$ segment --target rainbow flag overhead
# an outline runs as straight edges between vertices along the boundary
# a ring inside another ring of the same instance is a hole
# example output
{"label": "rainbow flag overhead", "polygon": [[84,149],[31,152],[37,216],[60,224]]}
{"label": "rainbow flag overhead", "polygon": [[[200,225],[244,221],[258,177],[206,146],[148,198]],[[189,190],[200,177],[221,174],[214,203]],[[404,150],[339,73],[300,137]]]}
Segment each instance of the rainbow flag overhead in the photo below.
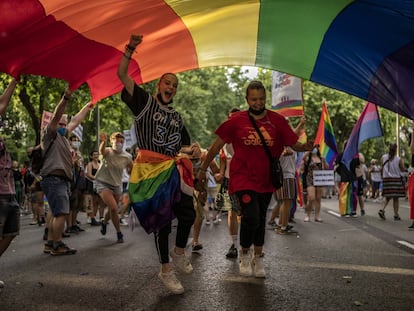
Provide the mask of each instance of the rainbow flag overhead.
{"label": "rainbow flag overhead", "polygon": [[330,119],[325,101],[323,101],[322,106],[322,110],[317,134],[315,140],[314,145],[318,144],[321,155],[325,158],[331,169],[333,168],[334,162],[337,155],[338,154],[336,141],[334,135],[332,124]]}
{"label": "rainbow flag overhead", "polygon": [[272,105],[271,109],[282,115],[286,117],[299,116],[303,116],[302,91],[302,81],[301,79],[288,74],[275,71],[273,71],[272,76]]}
{"label": "rainbow flag overhead", "polygon": [[158,79],[165,72],[177,73],[200,68],[235,65],[255,66],[280,71],[336,89],[341,90],[408,117],[414,120],[414,71],[410,69],[414,67],[414,22],[414,6],[412,1],[402,0],[355,0],[333,1],[309,0],[305,1],[265,0],[151,0],[144,1],[96,0],[0,0],[0,71],[17,77],[23,74],[32,74],[64,79],[74,90],[84,83],[89,85],[93,103],[122,90],[122,84],[117,76],[117,69],[131,34],[143,34],[143,42],[132,56],[129,73],[138,84]]}

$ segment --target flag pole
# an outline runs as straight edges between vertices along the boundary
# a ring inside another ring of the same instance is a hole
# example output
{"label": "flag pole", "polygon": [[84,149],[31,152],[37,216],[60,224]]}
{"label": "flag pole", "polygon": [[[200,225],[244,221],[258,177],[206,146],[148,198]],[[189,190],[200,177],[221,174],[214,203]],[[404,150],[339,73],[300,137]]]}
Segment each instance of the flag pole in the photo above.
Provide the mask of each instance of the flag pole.
{"label": "flag pole", "polygon": [[397,152],[397,156],[400,156],[400,118],[398,113],[396,113],[396,136]]}

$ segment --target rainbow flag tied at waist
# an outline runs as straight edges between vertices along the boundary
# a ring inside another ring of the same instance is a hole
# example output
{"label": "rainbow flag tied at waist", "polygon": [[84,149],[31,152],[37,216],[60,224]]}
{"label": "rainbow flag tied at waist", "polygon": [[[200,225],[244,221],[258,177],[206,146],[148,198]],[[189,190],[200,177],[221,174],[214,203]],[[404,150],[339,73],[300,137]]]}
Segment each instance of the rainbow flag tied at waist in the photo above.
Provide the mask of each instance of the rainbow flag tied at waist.
{"label": "rainbow flag tied at waist", "polygon": [[173,207],[181,199],[181,192],[192,196],[193,191],[193,180],[192,165],[190,160],[186,158],[173,158],[154,152],[146,150],[140,150],[134,162],[133,168],[130,176],[129,191],[130,200],[135,213],[144,229],[148,233],[157,232],[175,218]]}

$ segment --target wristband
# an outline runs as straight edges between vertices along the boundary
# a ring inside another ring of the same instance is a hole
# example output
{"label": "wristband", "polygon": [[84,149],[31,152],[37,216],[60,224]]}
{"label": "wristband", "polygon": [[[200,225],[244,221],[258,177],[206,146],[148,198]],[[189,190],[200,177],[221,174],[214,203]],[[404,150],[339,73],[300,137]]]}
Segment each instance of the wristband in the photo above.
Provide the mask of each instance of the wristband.
{"label": "wristband", "polygon": [[131,53],[135,51],[135,48],[131,46],[128,44],[124,47],[131,52]]}

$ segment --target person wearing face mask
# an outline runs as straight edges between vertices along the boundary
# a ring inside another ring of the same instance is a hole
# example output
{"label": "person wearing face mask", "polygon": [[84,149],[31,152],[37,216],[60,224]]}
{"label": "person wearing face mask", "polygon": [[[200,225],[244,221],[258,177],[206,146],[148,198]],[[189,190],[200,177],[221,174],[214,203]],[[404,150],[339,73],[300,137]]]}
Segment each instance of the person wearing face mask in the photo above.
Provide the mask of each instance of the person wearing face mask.
{"label": "person wearing face mask", "polygon": [[298,137],[282,115],[266,109],[266,90],[261,81],[251,81],[247,86],[245,99],[248,105],[248,110],[239,112],[233,115],[221,124],[216,131],[217,137],[208,152],[197,175],[201,187],[205,186],[207,165],[226,144],[232,144],[234,151],[230,166],[228,191],[229,195],[235,194],[239,204],[241,218],[240,227],[240,235],[239,268],[241,276],[254,276],[258,278],[265,278],[263,245],[264,247],[265,238],[267,209],[272,195],[275,190],[271,180],[270,160],[262,142],[266,144],[273,158],[279,158],[285,146],[291,146],[294,151],[309,151],[314,143],[308,142],[304,144],[298,142]]}
{"label": "person wearing face mask", "polygon": [[315,212],[315,222],[322,222],[322,218],[320,216],[321,201],[324,189],[324,187],[314,185],[313,174],[314,171],[328,169],[329,166],[325,159],[321,155],[318,146],[315,146],[309,154],[305,155],[303,160],[304,164],[304,178],[306,179],[307,191],[307,196],[306,211],[307,215],[304,220],[305,222],[309,222],[312,210],[316,211]]}
{"label": "person wearing face mask", "polygon": [[[135,117],[136,139],[139,150],[130,179],[129,192],[133,208],[143,228],[149,233],[153,233],[161,267],[158,276],[165,286],[175,294],[182,294],[184,289],[181,283],[177,278],[170,262],[170,255],[174,265],[183,273],[190,274],[194,270],[185,252],[188,238],[195,219],[195,213],[193,201],[193,172],[190,157],[200,152],[200,146],[191,142],[190,137],[180,114],[171,107],[178,85],[178,77],[172,73],[166,73],[162,75],[156,87],[156,93],[153,97],[136,84],[128,72],[128,67],[136,64],[131,62],[135,49],[142,42],[143,36],[132,34],[118,68],[118,76],[124,86],[122,93],[122,99],[132,111]],[[175,217],[178,221],[176,232],[175,247],[169,251],[169,235],[172,230],[171,222]],[[149,197],[148,201],[141,199]],[[151,190],[149,196],[148,186]]]}
{"label": "person wearing face mask", "polygon": [[40,185],[45,194],[49,204],[50,210],[47,216],[47,242],[44,246],[44,252],[55,256],[75,254],[76,250],[67,246],[62,240],[66,218],[69,214],[70,210],[70,192],[71,182],[73,178],[73,165],[71,147],[70,143],[68,139],[69,135],[81,122],[93,108],[92,104],[88,103],[73,117],[69,123],[67,117],[64,113],[72,95],[72,91],[67,88],[55,109],[51,121],[42,131],[41,144],[42,152],[45,157],[43,166],[40,171],[41,180]]}
{"label": "person wearing face mask", "polygon": [[73,165],[73,176],[71,184],[70,205],[70,213],[67,219],[67,228],[65,232],[68,234],[72,233],[76,233],[86,231],[77,225],[77,217],[80,209],[80,205],[82,201],[83,192],[86,187],[85,172],[82,160],[82,155],[80,151],[80,145],[81,143],[79,139],[75,134],[71,134],[70,138],[71,150]]}
{"label": "person wearing face mask", "polygon": [[120,221],[118,213],[118,206],[122,193],[122,180],[123,170],[126,169],[130,172],[132,168],[133,163],[131,154],[123,150],[124,139],[124,135],[119,132],[111,133],[110,140],[111,148],[106,147],[107,141],[107,135],[101,132],[100,137],[101,143],[99,149],[100,154],[103,156],[102,162],[95,176],[96,190],[108,208],[104,218],[101,222],[101,234],[106,236],[107,228],[107,224],[110,218],[117,232],[117,243],[123,243],[124,241],[120,226]]}

